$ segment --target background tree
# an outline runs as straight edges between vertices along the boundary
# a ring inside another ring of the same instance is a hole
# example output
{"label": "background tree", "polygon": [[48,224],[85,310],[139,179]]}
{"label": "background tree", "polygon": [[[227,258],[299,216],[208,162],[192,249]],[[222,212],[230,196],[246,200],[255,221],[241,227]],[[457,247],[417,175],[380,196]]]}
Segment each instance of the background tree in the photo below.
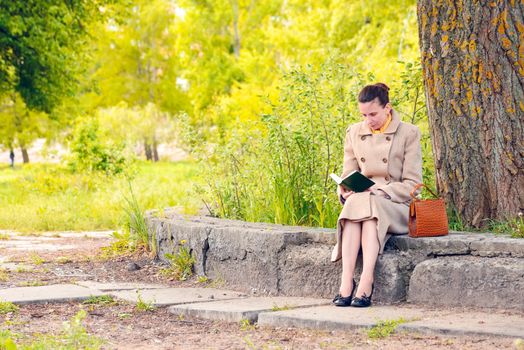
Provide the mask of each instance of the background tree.
{"label": "background tree", "polygon": [[524,14],[521,1],[478,2],[469,0],[448,1],[418,0],[418,17],[421,53],[438,188],[456,209],[458,215],[469,225],[482,226],[484,219],[507,219],[515,216],[524,209]]}
{"label": "background tree", "polygon": [[[88,23],[101,17],[100,7],[107,1],[59,0],[22,2],[18,1],[0,0],[0,96],[5,102],[1,109],[6,118],[2,121],[5,126],[4,139],[11,143],[16,143],[21,147],[25,162],[29,161],[26,148],[36,135],[34,131],[39,128],[33,123],[32,111],[51,113],[62,101],[64,97],[73,96],[77,90],[79,75],[83,66]],[[19,104],[18,98],[23,101],[24,111],[8,106]],[[36,120],[46,119],[48,116],[40,114]],[[12,135],[7,135],[7,131],[12,131]],[[49,118],[56,120],[58,115]],[[13,147],[13,144],[4,146]],[[38,134],[42,134],[41,128]],[[10,111],[15,114],[9,115]]]}

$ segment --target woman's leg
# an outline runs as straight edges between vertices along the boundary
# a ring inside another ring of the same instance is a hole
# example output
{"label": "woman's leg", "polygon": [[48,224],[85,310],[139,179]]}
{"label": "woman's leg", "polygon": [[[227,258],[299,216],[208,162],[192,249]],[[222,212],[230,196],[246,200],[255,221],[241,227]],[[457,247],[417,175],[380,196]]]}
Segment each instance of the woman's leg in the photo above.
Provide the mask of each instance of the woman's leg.
{"label": "woman's leg", "polygon": [[377,219],[373,219],[362,222],[362,241],[363,263],[363,268],[362,273],[356,294],[357,297],[362,297],[364,293],[368,296],[370,296],[374,279],[374,270],[379,251],[379,242],[377,232]]}
{"label": "woman's leg", "polygon": [[358,253],[360,248],[361,236],[361,223],[356,223],[345,220],[342,233],[342,271],[340,292],[341,296],[346,297],[350,295],[353,287],[353,279]]}

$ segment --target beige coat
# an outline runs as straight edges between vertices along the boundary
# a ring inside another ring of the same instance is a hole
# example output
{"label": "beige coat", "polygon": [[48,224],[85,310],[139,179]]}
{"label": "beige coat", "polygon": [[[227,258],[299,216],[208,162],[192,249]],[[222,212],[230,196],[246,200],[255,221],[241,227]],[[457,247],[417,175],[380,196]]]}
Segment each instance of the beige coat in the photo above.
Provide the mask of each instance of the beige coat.
{"label": "beige coat", "polygon": [[405,234],[408,230],[408,220],[410,197],[410,193],[416,183],[422,183],[422,161],[419,129],[415,126],[401,121],[397,113],[393,112],[391,122],[383,134],[372,134],[368,126],[364,121],[350,126],[346,132],[344,151],[344,160],[342,178],[354,170],[358,170],[373,180],[376,184],[376,189],[385,192],[386,197],[375,195],[370,192],[354,193],[348,197],[340,214],[337,226],[337,243],[333,250],[331,261],[338,261],[341,257],[341,242],[342,230],[345,220],[359,222],[371,219],[377,219],[378,225],[378,237],[381,253],[390,234]]}

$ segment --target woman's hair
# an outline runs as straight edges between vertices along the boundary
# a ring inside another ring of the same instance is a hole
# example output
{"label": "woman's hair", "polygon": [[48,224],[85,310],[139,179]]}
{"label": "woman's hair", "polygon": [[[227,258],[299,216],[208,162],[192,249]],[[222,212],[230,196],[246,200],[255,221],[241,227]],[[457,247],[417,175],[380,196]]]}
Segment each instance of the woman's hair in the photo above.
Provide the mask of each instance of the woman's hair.
{"label": "woman's hair", "polygon": [[382,107],[389,103],[389,93],[388,95],[389,88],[386,84],[380,83],[375,83],[377,84],[368,85],[363,88],[360,92],[358,96],[358,101],[361,103],[371,102],[376,98],[378,98],[379,102]]}

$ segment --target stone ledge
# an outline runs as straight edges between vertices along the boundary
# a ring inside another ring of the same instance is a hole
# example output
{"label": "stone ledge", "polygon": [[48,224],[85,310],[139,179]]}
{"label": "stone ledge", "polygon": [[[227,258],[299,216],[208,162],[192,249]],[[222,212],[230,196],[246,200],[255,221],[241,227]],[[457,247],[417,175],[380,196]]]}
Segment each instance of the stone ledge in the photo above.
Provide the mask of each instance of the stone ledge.
{"label": "stone ledge", "polygon": [[[341,268],[340,262],[334,264],[329,261],[331,250],[335,242],[335,230],[246,222],[205,217],[185,217],[167,211],[161,218],[150,212],[147,218],[150,240],[156,244],[159,259],[166,261],[165,254],[177,251],[180,242],[184,241],[196,259],[195,273],[223,282],[229,287],[255,295],[281,295],[331,298],[338,290]],[[406,301],[412,280],[412,273],[417,266],[428,260],[469,258],[475,260],[476,265],[489,267],[492,260],[506,258],[519,269],[524,257],[524,240],[489,234],[453,232],[448,236],[416,239],[406,236],[393,236],[387,243],[384,254],[377,260],[374,302],[387,304]],[[524,284],[524,275],[517,275],[514,285],[505,286],[506,290],[501,295],[520,294],[514,287]],[[480,300],[470,305],[482,307],[504,307],[504,302],[488,305]],[[481,284],[488,283],[485,273],[470,277]],[[516,298],[516,309],[524,310],[524,302]],[[426,292],[417,302],[424,303],[425,298],[435,298]],[[491,286],[496,294],[501,287]],[[360,260],[357,266],[357,276],[360,270]],[[457,265],[459,271],[466,267]],[[441,297],[436,302],[446,302]]]}

